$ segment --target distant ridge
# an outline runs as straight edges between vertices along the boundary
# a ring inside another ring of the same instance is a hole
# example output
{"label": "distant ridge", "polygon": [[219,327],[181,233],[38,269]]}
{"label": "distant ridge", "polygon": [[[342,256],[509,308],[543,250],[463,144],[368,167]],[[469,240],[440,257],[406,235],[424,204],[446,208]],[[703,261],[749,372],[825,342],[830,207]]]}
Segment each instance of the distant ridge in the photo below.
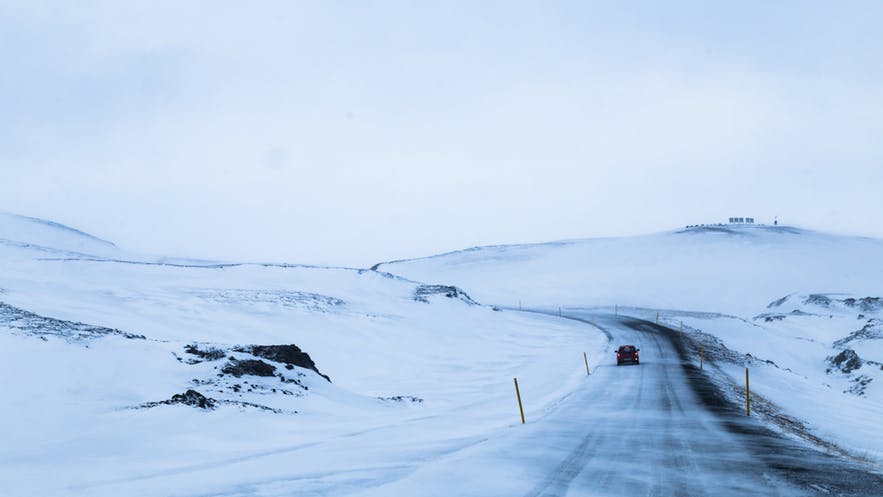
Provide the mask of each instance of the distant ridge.
{"label": "distant ridge", "polygon": [[117,248],[117,246],[112,242],[100,238],[82,231],[57,222],[43,219],[35,217],[25,216],[17,214],[5,212],[0,212],[0,214],[10,217],[29,222],[46,226],[80,236],[109,246],[110,247]]}

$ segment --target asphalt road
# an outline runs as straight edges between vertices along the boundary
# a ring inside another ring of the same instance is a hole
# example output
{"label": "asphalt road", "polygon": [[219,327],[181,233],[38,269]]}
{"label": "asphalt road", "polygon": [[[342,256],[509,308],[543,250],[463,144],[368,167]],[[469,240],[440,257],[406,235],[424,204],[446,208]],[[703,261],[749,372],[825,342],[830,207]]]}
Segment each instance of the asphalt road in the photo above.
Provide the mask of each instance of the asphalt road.
{"label": "asphalt road", "polygon": [[594,371],[589,387],[561,405],[558,410],[541,421],[518,445],[530,447],[557,461],[524,496],[750,496],[764,495],[781,496],[826,495],[883,496],[883,477],[857,465],[772,432],[754,418],[746,416],[744,407],[727,402],[708,379],[687,359],[673,331],[635,318],[570,313],[566,316],[594,322],[610,336],[613,345],[632,344],[639,346],[642,364],[616,367],[613,355],[608,363]]}

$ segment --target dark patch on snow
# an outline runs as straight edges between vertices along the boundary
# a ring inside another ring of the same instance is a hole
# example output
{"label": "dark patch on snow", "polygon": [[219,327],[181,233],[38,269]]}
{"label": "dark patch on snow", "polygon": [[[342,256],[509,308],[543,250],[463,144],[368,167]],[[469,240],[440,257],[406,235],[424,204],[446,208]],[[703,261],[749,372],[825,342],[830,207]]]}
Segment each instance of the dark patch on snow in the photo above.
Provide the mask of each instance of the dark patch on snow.
{"label": "dark patch on snow", "polygon": [[753,320],[763,319],[766,322],[771,322],[784,320],[787,316],[783,314],[773,314],[765,313],[753,317]]}
{"label": "dark patch on snow", "polygon": [[866,375],[860,375],[852,380],[853,385],[843,392],[848,393],[854,394],[858,396],[864,396],[868,384],[872,383],[872,378]]}
{"label": "dark patch on snow", "polygon": [[330,378],[319,371],[315,363],[309,355],[294,344],[289,344],[285,345],[251,345],[243,347],[236,347],[234,351],[246,353],[275,362],[281,363],[286,365],[286,369],[292,369],[291,366],[295,366],[312,370],[330,382]]}
{"label": "dark patch on snow", "polygon": [[206,410],[214,410],[220,405],[230,405],[257,409],[272,412],[278,414],[296,414],[298,411],[288,411],[274,408],[254,403],[240,401],[226,400],[220,400],[207,397],[197,391],[189,388],[185,393],[175,395],[170,399],[162,401],[141,404],[138,408],[145,409],[157,407],[163,405],[184,405]]}
{"label": "dark patch on snow", "polygon": [[785,296],[768,304],[767,308],[779,307],[780,306],[786,302],[790,296]]}
{"label": "dark patch on snow", "polygon": [[447,285],[428,285],[422,284],[417,286],[414,292],[414,300],[419,302],[428,303],[431,296],[440,295],[453,299],[459,299],[471,305],[476,305],[478,304],[461,289],[455,286]]}
{"label": "dark patch on snow", "polygon": [[878,297],[866,297],[861,299],[849,298],[842,300],[843,304],[849,307],[857,307],[864,312],[875,312],[883,309],[883,300]]}
{"label": "dark patch on snow", "polygon": [[94,339],[104,336],[114,335],[129,339],[147,339],[143,335],[126,332],[116,329],[90,325],[84,323],[61,320],[43,316],[0,302],[0,325],[32,335],[43,337],[47,336],[58,336],[72,341]]}
{"label": "dark patch on snow", "polygon": [[848,374],[862,367],[862,361],[856,352],[851,349],[845,349],[835,356],[829,356],[826,360],[833,367],[829,367],[825,372],[829,373],[835,368],[844,373]]}
{"label": "dark patch on snow", "polygon": [[171,399],[167,400],[142,404],[140,407],[145,408],[150,408],[162,405],[171,405],[178,404],[185,405],[208,410],[213,410],[216,406],[216,400],[206,397],[198,391],[189,388],[185,393],[173,395]]}
{"label": "dark patch on snow", "polygon": [[870,319],[863,328],[854,332],[843,338],[833,342],[834,347],[839,348],[854,340],[874,340],[883,338],[883,321],[876,319]]}
{"label": "dark patch on snow", "polygon": [[400,396],[384,397],[379,397],[377,398],[383,401],[404,402],[419,403],[423,403],[424,399],[412,396],[406,396],[398,395]]}
{"label": "dark patch on snow", "polygon": [[226,351],[222,349],[214,347],[207,347],[202,349],[196,344],[192,344],[185,346],[185,352],[189,354],[194,355],[202,359],[204,361],[190,360],[187,362],[190,364],[194,364],[205,361],[213,361],[221,359],[225,357]]}
{"label": "dark patch on snow", "polygon": [[226,305],[275,305],[283,307],[298,308],[314,312],[328,312],[332,308],[345,305],[345,300],[316,293],[288,290],[223,289],[202,289],[192,291],[193,294],[205,300]]}
{"label": "dark patch on snow", "polygon": [[276,367],[260,360],[253,360],[249,359],[243,360],[232,359],[221,369],[222,373],[233,375],[238,378],[244,375],[250,375],[268,377],[275,375]]}
{"label": "dark patch on snow", "polygon": [[810,294],[803,302],[804,304],[820,306],[821,307],[830,307],[832,303],[832,299],[826,295],[820,294]]}

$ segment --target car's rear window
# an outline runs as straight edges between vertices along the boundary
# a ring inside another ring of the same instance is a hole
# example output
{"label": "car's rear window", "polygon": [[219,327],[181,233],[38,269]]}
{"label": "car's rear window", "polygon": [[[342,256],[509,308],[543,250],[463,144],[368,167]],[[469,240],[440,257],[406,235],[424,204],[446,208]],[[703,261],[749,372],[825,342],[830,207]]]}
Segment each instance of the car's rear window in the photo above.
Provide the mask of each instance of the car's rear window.
{"label": "car's rear window", "polygon": [[629,347],[620,347],[620,351],[623,352],[633,352],[635,351],[635,347],[627,346]]}

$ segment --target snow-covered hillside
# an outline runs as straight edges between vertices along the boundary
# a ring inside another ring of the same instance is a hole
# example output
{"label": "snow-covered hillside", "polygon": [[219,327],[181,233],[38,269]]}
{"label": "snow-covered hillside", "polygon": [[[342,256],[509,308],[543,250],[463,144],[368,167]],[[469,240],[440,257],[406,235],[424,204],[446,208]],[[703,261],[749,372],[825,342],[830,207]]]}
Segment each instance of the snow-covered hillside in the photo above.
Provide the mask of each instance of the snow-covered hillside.
{"label": "snow-covered hillside", "polygon": [[699,347],[727,379],[736,398],[738,386],[744,383],[744,366],[752,367],[756,379],[751,388],[759,395],[772,401],[770,409],[801,422],[800,430],[836,443],[852,455],[883,461],[883,436],[877,426],[883,415],[883,333],[881,329],[883,283],[883,240],[838,236],[785,226],[743,225],[709,225],[638,237],[578,240],[528,245],[481,247],[420,259],[378,264],[376,268],[410,278],[440,281],[461,286],[480,300],[502,306],[546,309],[554,314],[558,308],[580,308],[638,316],[680,330],[682,323],[698,363]]}
{"label": "snow-covered hillside", "polygon": [[712,310],[749,317],[773,300],[792,293],[838,292],[869,296],[880,294],[883,277],[883,241],[867,238],[835,236],[786,226],[728,225],[698,227],[636,237],[587,239],[539,244],[481,247],[420,259],[378,265],[379,269],[417,280],[426,279],[455,282],[480,301],[515,307],[520,300],[524,306],[592,305],[628,305],[657,308]]}
{"label": "snow-covered hillside", "polygon": [[512,425],[518,418],[511,378],[520,376],[528,416],[537,417],[584,378],[581,353],[602,347],[604,335],[587,333],[583,324],[542,316],[501,311],[474,301],[459,288],[418,282],[375,271],[271,264],[170,264],[132,257],[89,235],[46,221],[6,216],[0,230],[0,332],[0,374],[4,379],[0,423],[4,428],[0,467],[4,495],[192,495],[276,485],[298,473],[297,489],[326,492],[376,484]]}
{"label": "snow-covered hillside", "polygon": [[35,251],[42,252],[46,255],[79,256],[104,256],[113,257],[120,253],[114,244],[78,230],[58,223],[41,219],[0,212],[0,247],[8,247],[25,248]]}

